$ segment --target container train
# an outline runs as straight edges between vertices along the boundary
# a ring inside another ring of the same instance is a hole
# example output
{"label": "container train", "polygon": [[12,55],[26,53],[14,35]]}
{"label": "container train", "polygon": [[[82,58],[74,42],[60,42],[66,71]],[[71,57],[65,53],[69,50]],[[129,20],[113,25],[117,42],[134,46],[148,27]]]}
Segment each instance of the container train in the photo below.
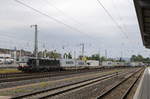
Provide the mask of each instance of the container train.
{"label": "container train", "polygon": [[142,62],[117,62],[107,61],[103,61],[101,65],[103,66],[107,66],[111,67],[116,66],[142,66],[146,65]]}
{"label": "container train", "polygon": [[[32,58],[25,58],[27,59],[22,59],[21,63],[20,61],[19,64],[18,69],[22,71],[47,71],[62,70],[77,69],[82,69],[92,67],[90,68],[94,67],[92,68],[96,67],[99,67],[99,61],[93,61],[95,60],[87,61],[80,60],[70,59],[48,59],[42,58],[38,59]],[[39,63],[38,64],[38,65],[35,64]]]}
{"label": "container train", "polygon": [[[25,58],[27,59],[22,59],[24,60],[19,63],[18,69],[22,71],[50,71],[59,70],[80,69],[87,69],[96,68],[105,67],[122,66],[141,66],[144,65],[140,62],[138,63],[130,62],[119,62],[105,61],[100,64],[100,62],[95,60],[87,60],[87,61],[72,59],[50,59],[42,58],[38,59],[32,58]],[[38,64],[38,65],[35,64],[39,63]]]}

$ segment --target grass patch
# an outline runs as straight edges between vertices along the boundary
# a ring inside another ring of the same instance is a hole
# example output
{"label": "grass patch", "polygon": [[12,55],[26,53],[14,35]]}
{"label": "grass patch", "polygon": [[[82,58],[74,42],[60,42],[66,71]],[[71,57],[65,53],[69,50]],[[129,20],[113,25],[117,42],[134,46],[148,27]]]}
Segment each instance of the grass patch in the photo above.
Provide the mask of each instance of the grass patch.
{"label": "grass patch", "polygon": [[48,86],[50,84],[47,82],[43,82],[39,84],[39,88],[40,87],[42,88]]}
{"label": "grass patch", "polygon": [[23,88],[19,88],[5,91],[0,92],[0,96],[15,96],[17,94],[30,93],[43,88],[45,87],[45,88],[50,84],[46,82],[43,82],[41,83],[37,86],[32,86]]}
{"label": "grass patch", "polygon": [[22,72],[16,69],[0,69],[0,73],[15,73]]}
{"label": "grass patch", "polygon": [[28,89],[24,90],[26,89],[21,89],[19,88],[14,90],[8,91],[10,90],[2,92],[1,91],[0,96],[7,96],[11,95],[15,96],[16,94],[21,93],[32,92]]}

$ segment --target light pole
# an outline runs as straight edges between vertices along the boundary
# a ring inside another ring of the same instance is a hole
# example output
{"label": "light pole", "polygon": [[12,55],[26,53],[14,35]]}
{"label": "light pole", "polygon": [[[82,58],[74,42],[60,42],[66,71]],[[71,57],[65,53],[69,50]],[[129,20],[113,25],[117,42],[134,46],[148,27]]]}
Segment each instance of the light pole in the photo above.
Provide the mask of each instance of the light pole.
{"label": "light pole", "polygon": [[35,29],[35,35],[34,48],[34,55],[36,59],[36,66],[40,65],[39,64],[37,58],[38,60],[38,32],[37,34],[38,31],[37,30],[38,26],[36,25],[31,25],[31,29],[33,26]]}
{"label": "light pole", "polygon": [[99,55],[99,67],[101,64],[101,59],[100,55],[101,57],[100,52],[100,47],[99,49],[99,53],[98,51]]}
{"label": "light pole", "polygon": [[82,57],[84,57],[84,45],[85,47],[84,43],[82,43],[80,44],[81,48]]}
{"label": "light pole", "polygon": [[[17,50],[16,52],[17,48],[15,46],[14,49],[14,64],[16,64],[16,60],[17,56],[16,53],[17,55]],[[6,63],[6,58],[5,61]]]}
{"label": "light pole", "polygon": [[105,56],[107,59],[107,49],[105,49]]}

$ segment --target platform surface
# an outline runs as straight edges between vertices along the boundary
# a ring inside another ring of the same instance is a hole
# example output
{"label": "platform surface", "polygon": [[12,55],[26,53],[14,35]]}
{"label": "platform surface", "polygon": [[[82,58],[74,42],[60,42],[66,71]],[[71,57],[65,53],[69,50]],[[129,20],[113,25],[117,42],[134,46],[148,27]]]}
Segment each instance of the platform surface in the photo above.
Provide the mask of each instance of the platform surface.
{"label": "platform surface", "polygon": [[136,92],[134,96],[134,99],[150,99],[150,67],[146,68],[140,82]]}

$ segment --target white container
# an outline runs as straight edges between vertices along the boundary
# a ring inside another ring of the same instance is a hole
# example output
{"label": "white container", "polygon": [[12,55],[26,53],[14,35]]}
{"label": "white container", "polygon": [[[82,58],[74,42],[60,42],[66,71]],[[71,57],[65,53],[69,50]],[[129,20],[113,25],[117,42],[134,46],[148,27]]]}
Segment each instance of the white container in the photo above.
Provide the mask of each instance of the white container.
{"label": "white container", "polygon": [[102,64],[102,66],[114,66],[114,63],[111,61],[103,61]]}
{"label": "white container", "polygon": [[75,65],[75,60],[73,59],[61,59],[60,62],[60,66],[65,67],[74,67]]}
{"label": "white container", "polygon": [[86,63],[88,66],[99,66],[99,61],[93,60],[87,60]]}
{"label": "white container", "polygon": [[87,66],[87,63],[86,65],[85,61],[80,60],[76,60],[76,66]]}

